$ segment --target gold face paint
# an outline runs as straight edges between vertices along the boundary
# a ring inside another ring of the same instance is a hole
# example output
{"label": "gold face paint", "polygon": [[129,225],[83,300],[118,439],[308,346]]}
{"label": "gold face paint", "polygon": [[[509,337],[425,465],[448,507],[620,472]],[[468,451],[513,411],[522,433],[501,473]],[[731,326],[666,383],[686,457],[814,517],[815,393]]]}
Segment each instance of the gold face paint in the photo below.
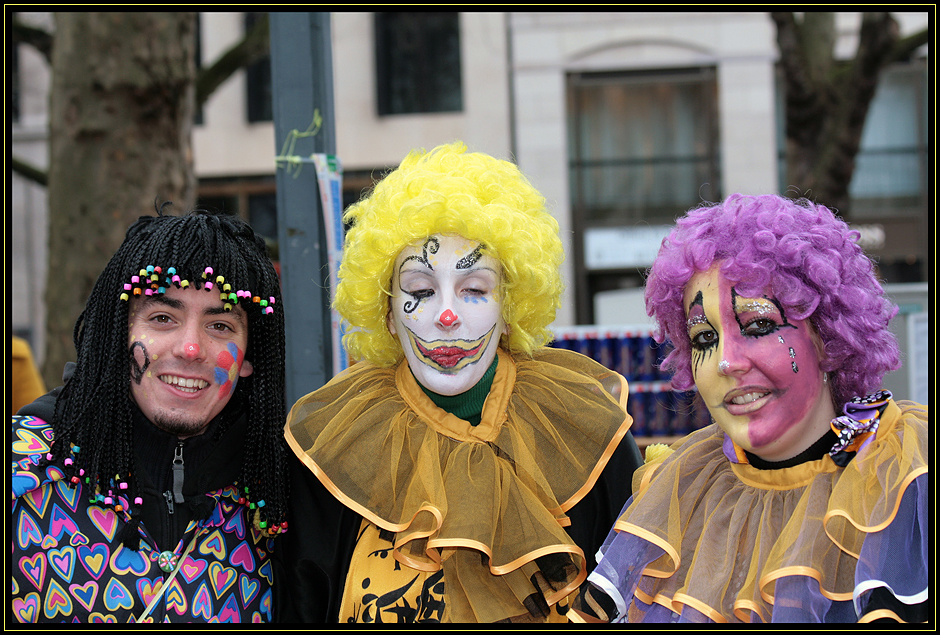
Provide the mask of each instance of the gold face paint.
{"label": "gold face paint", "polygon": [[495,326],[481,338],[472,341],[460,340],[441,340],[427,341],[423,340],[410,330],[406,329],[411,348],[416,357],[423,358],[427,364],[443,372],[457,372],[469,365],[479,361],[487,349],[495,331]]}

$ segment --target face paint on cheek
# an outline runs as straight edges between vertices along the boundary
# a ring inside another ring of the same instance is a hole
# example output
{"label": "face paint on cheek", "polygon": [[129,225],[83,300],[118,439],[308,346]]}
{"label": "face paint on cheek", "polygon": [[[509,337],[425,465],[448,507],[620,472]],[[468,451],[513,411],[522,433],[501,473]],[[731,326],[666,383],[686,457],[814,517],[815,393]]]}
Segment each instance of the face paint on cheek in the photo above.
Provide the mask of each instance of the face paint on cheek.
{"label": "face paint on cheek", "polygon": [[707,358],[710,358],[714,349],[700,350],[693,349],[691,355],[693,380],[697,377],[701,369]]}
{"label": "face paint on cheek", "polygon": [[[434,237],[429,237],[423,245],[421,255],[413,255],[406,257],[399,268],[399,277],[401,274],[401,269],[408,261],[416,261],[422,264],[430,270],[434,272],[436,261],[431,256],[439,251],[440,245],[440,241]],[[410,300],[406,300],[403,306],[403,311],[407,314],[413,313],[420,305],[422,300],[430,296],[424,291],[418,294],[408,293],[414,299]]]}
{"label": "face paint on cheek", "polygon": [[140,384],[144,374],[148,369],[150,362],[148,353],[143,343],[139,341],[132,343],[129,349],[129,356],[132,378],[135,383]]}
{"label": "face paint on cheek", "polygon": [[217,384],[219,384],[219,391],[218,396],[221,398],[231,394],[234,390],[237,382],[244,358],[244,352],[239,349],[234,343],[229,343],[226,349],[221,352],[217,357],[217,365],[214,370],[214,377]]}
{"label": "face paint on cheek", "polygon": [[697,290],[687,309],[686,329],[690,337],[690,352],[693,380],[695,381],[703,365],[716,349],[714,345],[695,345],[696,330],[699,325],[709,325],[709,321],[704,312],[704,295],[701,290]]}
{"label": "face paint on cheek", "polygon": [[[789,356],[791,360],[791,368],[794,373],[800,372],[795,360],[796,356],[795,349],[791,346],[788,347],[789,351]],[[782,336],[778,335],[778,340],[780,344],[785,344],[785,340]]]}

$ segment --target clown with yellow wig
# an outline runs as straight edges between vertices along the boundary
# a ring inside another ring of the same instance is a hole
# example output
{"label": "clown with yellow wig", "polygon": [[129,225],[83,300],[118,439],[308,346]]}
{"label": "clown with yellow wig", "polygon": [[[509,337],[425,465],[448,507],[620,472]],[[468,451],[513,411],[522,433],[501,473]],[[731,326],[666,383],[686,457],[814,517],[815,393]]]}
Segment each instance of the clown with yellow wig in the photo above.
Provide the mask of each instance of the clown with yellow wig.
{"label": "clown with yellow wig", "polygon": [[[293,405],[286,427],[286,439],[308,472],[294,482],[296,537],[284,552],[287,581],[279,587],[290,596],[297,621],[387,622],[567,622],[569,602],[590,571],[603,534],[631,493],[631,474],[643,460],[629,431],[632,419],[626,412],[628,388],[624,377],[575,352],[547,347],[563,287],[559,270],[564,255],[556,221],[545,208],[545,200],[512,163],[474,152],[459,142],[411,154],[344,215],[349,224],[334,305],[348,326],[343,345],[357,363]],[[319,527],[306,541],[304,526]]]}

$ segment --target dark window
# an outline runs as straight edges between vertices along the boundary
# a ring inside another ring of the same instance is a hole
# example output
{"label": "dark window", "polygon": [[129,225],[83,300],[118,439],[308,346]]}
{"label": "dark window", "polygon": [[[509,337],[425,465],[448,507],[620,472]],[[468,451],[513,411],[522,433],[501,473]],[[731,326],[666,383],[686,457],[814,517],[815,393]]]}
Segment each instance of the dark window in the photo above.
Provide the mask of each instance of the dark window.
{"label": "dark window", "polygon": [[670,221],[703,199],[717,200],[718,188],[717,87],[713,68],[687,70],[621,73],[587,73],[572,75],[569,79],[569,152],[574,199],[583,210],[588,223],[597,225],[618,226],[640,221]]}
{"label": "dark window", "polygon": [[276,192],[264,193],[248,194],[248,220],[255,232],[265,237],[273,240],[277,240],[277,215]]}
{"label": "dark window", "polygon": [[[930,167],[928,151],[930,140],[930,81],[926,59],[916,59],[898,63],[884,69],[867,113],[849,191],[851,202],[849,211],[844,214],[845,220],[860,232],[860,244],[877,265],[878,274],[885,283],[923,282],[929,279],[932,249]],[[786,184],[786,151],[784,93],[782,78],[778,73],[777,92],[777,128],[780,184]]]}
{"label": "dark window", "polygon": [[443,112],[458,112],[462,110],[461,70],[459,14],[455,12],[375,12],[375,39],[378,115]]}
{"label": "dark window", "polygon": [[237,216],[248,222],[258,234],[270,240],[277,240],[277,222],[275,178],[272,174],[255,177],[237,177],[205,178],[200,180],[197,205],[202,208]]}
{"label": "dark window", "polygon": [[238,197],[234,195],[200,195],[196,204],[198,208],[212,212],[238,216]]}
{"label": "dark window", "polygon": [[[869,107],[855,169],[849,191],[852,198],[849,221],[862,232],[864,248],[876,260],[880,276],[888,283],[920,282],[928,280],[932,248],[930,224],[931,198],[928,155],[930,122],[927,114],[931,111],[928,66],[925,60],[919,59],[886,68],[881,75],[876,93]],[[866,244],[864,239],[870,233],[876,240]]]}
{"label": "dark window", "polygon": [[888,205],[896,207],[913,207],[922,203],[926,195],[927,179],[928,104],[926,64],[918,62],[894,65],[882,73],[876,93],[871,103],[866,119],[856,166],[850,188],[853,216],[876,215]]}
{"label": "dark window", "polygon": [[593,297],[599,292],[643,286],[643,272],[651,264],[665,228],[678,216],[703,200],[720,201],[720,172],[717,105],[717,81],[714,67],[649,71],[576,73],[568,75],[568,148],[572,218],[575,230],[576,318],[579,324],[594,323]]}
{"label": "dark window", "polygon": [[[246,67],[247,101],[247,116],[249,122],[260,122],[273,121],[272,83],[270,55],[265,57],[251,64]],[[265,14],[257,12],[246,12],[245,17],[245,34],[249,33],[252,27]]]}

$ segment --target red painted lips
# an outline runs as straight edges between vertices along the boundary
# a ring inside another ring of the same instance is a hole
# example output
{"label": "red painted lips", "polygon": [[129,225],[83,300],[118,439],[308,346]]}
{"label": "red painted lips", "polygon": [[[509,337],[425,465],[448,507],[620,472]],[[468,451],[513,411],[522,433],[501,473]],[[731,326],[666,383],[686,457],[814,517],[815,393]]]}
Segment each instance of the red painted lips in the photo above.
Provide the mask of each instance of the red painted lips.
{"label": "red painted lips", "polygon": [[453,368],[462,358],[474,355],[481,349],[480,345],[468,350],[457,347],[439,347],[432,350],[427,349],[418,344],[418,347],[422,354],[434,361],[435,363],[444,368]]}

